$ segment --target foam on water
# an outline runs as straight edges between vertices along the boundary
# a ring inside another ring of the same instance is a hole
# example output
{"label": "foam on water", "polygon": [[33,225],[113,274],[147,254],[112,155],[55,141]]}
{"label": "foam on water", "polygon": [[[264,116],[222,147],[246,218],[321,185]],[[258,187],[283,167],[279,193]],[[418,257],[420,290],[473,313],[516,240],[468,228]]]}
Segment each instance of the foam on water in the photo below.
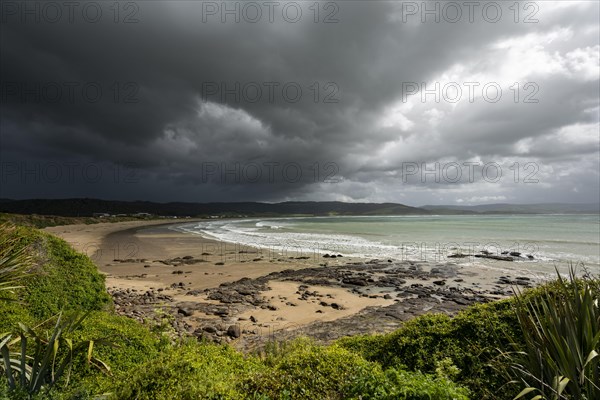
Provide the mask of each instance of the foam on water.
{"label": "foam on water", "polygon": [[[474,254],[486,249],[498,254],[502,251],[518,251],[524,254],[532,254],[534,259],[518,259],[510,269],[553,272],[554,264],[562,264],[582,262],[593,271],[600,272],[600,226],[597,222],[598,216],[533,215],[529,216],[430,216],[423,216],[278,218],[205,221],[177,226],[176,229],[236,244],[265,248],[279,252],[298,252],[310,254],[335,253],[353,257],[432,261],[437,262],[451,261],[463,264],[484,265],[484,261],[470,257],[465,259],[446,259],[447,255],[458,252]],[[499,266],[504,269],[506,262],[500,262]]]}

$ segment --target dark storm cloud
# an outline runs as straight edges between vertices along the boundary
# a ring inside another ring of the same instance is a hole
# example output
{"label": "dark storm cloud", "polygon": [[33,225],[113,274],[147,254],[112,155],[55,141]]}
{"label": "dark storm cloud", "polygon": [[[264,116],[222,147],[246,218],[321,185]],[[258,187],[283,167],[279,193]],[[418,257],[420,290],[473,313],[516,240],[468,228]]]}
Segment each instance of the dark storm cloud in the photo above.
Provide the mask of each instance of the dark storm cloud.
{"label": "dark storm cloud", "polygon": [[[421,23],[419,14],[406,13],[422,2],[320,2],[319,22],[315,24],[312,3],[279,3],[270,23],[265,10],[257,23],[235,22],[230,14],[223,24],[219,15],[205,14],[210,7],[245,7],[243,2],[159,2],[132,2],[128,10],[123,4],[117,19],[107,3],[98,3],[104,12],[98,23],[89,23],[76,10],[73,21],[37,23],[3,8],[1,44],[2,105],[0,127],[2,131],[3,197],[47,197],[90,196],[108,198],[203,201],[236,200],[337,199],[352,201],[396,201],[414,204],[484,198],[522,202],[548,200],[553,193],[573,191],[574,201],[598,201],[598,190],[572,191],[598,177],[598,143],[589,132],[598,131],[598,3],[536,2],[538,23],[523,23],[532,10],[523,4],[517,23],[507,6],[496,23],[480,11],[490,2],[480,2],[471,23],[465,14],[457,24],[444,20]],[[404,163],[467,162],[475,160],[504,164],[535,162],[543,182],[527,187],[508,182],[461,181],[452,183],[402,178]],[[420,101],[420,94],[406,96],[406,82],[433,87],[436,82],[479,82],[481,86],[494,81],[503,87],[502,99],[493,103],[482,100],[480,92],[475,102]],[[62,179],[35,178],[36,171],[24,176],[18,169],[42,170],[52,163],[77,163],[74,173],[62,165]],[[287,22],[280,11],[288,4],[295,4],[304,12],[297,23]],[[35,99],[36,84],[50,92],[58,86],[62,99]],[[525,82],[537,84],[536,104],[524,104]],[[92,177],[90,164],[99,165],[104,173],[99,180]],[[509,85],[520,83],[520,101],[515,102]],[[120,168],[136,178],[129,181],[115,174]],[[337,23],[322,23],[331,11]],[[122,23],[127,14],[138,20],[134,23]],[[303,92],[295,102],[295,87]],[[94,97],[98,87],[103,95]]]}

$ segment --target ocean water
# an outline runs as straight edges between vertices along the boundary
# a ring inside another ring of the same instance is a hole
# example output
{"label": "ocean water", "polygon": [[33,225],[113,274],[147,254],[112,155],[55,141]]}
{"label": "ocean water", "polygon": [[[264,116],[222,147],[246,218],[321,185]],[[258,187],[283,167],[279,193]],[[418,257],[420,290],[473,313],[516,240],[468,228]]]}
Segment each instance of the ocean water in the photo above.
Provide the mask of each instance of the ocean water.
{"label": "ocean water", "polygon": [[[564,271],[570,263],[582,263],[593,273],[600,274],[600,215],[558,215],[394,216],[318,217],[223,220],[213,220],[180,225],[176,229],[218,239],[226,242],[259,247],[279,254],[300,252],[307,255],[338,254],[355,257],[436,262],[449,261],[512,270],[546,273],[553,273],[555,265]],[[515,263],[468,257],[459,259],[446,257],[452,254],[480,254],[482,250],[499,255],[505,252],[520,252],[523,256]]]}

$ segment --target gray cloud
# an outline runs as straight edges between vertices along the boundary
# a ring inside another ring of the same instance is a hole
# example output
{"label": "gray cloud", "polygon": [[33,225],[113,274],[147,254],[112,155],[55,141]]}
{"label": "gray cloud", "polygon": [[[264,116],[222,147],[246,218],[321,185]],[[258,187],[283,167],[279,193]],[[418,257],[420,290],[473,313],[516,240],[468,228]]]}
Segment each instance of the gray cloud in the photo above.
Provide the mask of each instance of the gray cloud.
{"label": "gray cloud", "polygon": [[[309,3],[279,3],[272,24],[265,15],[257,23],[226,21],[210,14],[203,23],[203,8],[225,2],[169,2],[132,2],[139,8],[121,9],[117,24],[108,3],[99,3],[103,13],[98,23],[89,23],[76,11],[73,24],[66,20],[66,10],[60,23],[24,21],[3,8],[0,64],[2,79],[1,129],[2,197],[58,197],[81,196],[123,199],[206,201],[311,199],[358,201],[395,201],[409,204],[469,202],[598,201],[599,141],[599,44],[598,2],[522,2],[518,23],[506,4],[497,23],[476,10],[473,23],[464,18],[457,23],[420,21],[420,15],[402,15],[420,2],[376,2],[358,1],[321,3],[318,24]],[[405,178],[407,163],[433,168],[436,162],[442,167],[454,163],[478,162],[479,172],[486,163],[500,164],[505,177],[497,182],[463,176],[457,182],[424,180],[419,171]],[[456,82],[463,90],[460,101],[434,100],[431,93],[423,103],[420,93],[408,93],[409,84],[434,88],[437,82],[441,88]],[[536,164],[538,183],[513,182],[510,165]],[[481,87],[493,82],[502,88],[502,97],[495,103],[482,98]],[[303,14],[297,23],[287,22],[278,11],[288,4],[297,4]],[[467,98],[465,82],[478,83],[473,102]],[[534,10],[525,5],[535,3],[537,23],[522,22]],[[338,23],[322,23],[323,18],[334,10]],[[59,164],[62,176],[56,179],[46,176]],[[131,11],[138,23],[121,23]],[[297,102],[291,100],[297,87],[303,91]],[[54,101],[52,95],[57,87],[62,99]],[[102,171],[100,179],[91,175],[95,167]],[[117,170],[132,178],[114,177]],[[515,100],[515,81],[519,86],[519,99]],[[526,95],[539,102],[525,104]],[[491,2],[480,2],[478,11]],[[94,99],[97,87],[103,94]]]}

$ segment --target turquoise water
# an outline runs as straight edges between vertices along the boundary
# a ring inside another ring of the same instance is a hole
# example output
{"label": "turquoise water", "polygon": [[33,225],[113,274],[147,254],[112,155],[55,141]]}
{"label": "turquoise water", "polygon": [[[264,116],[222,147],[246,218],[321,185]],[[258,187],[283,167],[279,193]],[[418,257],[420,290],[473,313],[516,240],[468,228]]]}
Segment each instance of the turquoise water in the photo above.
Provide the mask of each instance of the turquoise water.
{"label": "turquoise water", "polygon": [[[500,267],[546,272],[552,272],[555,266],[565,266],[570,262],[582,262],[593,272],[600,273],[600,215],[487,215],[483,216],[402,216],[286,218],[208,221],[184,225],[180,229],[229,242],[255,246],[281,252],[290,251],[309,253],[338,253],[348,256],[371,258],[390,258],[441,262],[450,260],[462,263],[494,263]],[[456,253],[475,254],[483,250],[496,254],[508,251],[517,251],[523,253],[523,258],[517,263],[500,262],[469,257],[464,259],[446,259],[447,255]],[[534,256],[531,261],[526,255]]]}

